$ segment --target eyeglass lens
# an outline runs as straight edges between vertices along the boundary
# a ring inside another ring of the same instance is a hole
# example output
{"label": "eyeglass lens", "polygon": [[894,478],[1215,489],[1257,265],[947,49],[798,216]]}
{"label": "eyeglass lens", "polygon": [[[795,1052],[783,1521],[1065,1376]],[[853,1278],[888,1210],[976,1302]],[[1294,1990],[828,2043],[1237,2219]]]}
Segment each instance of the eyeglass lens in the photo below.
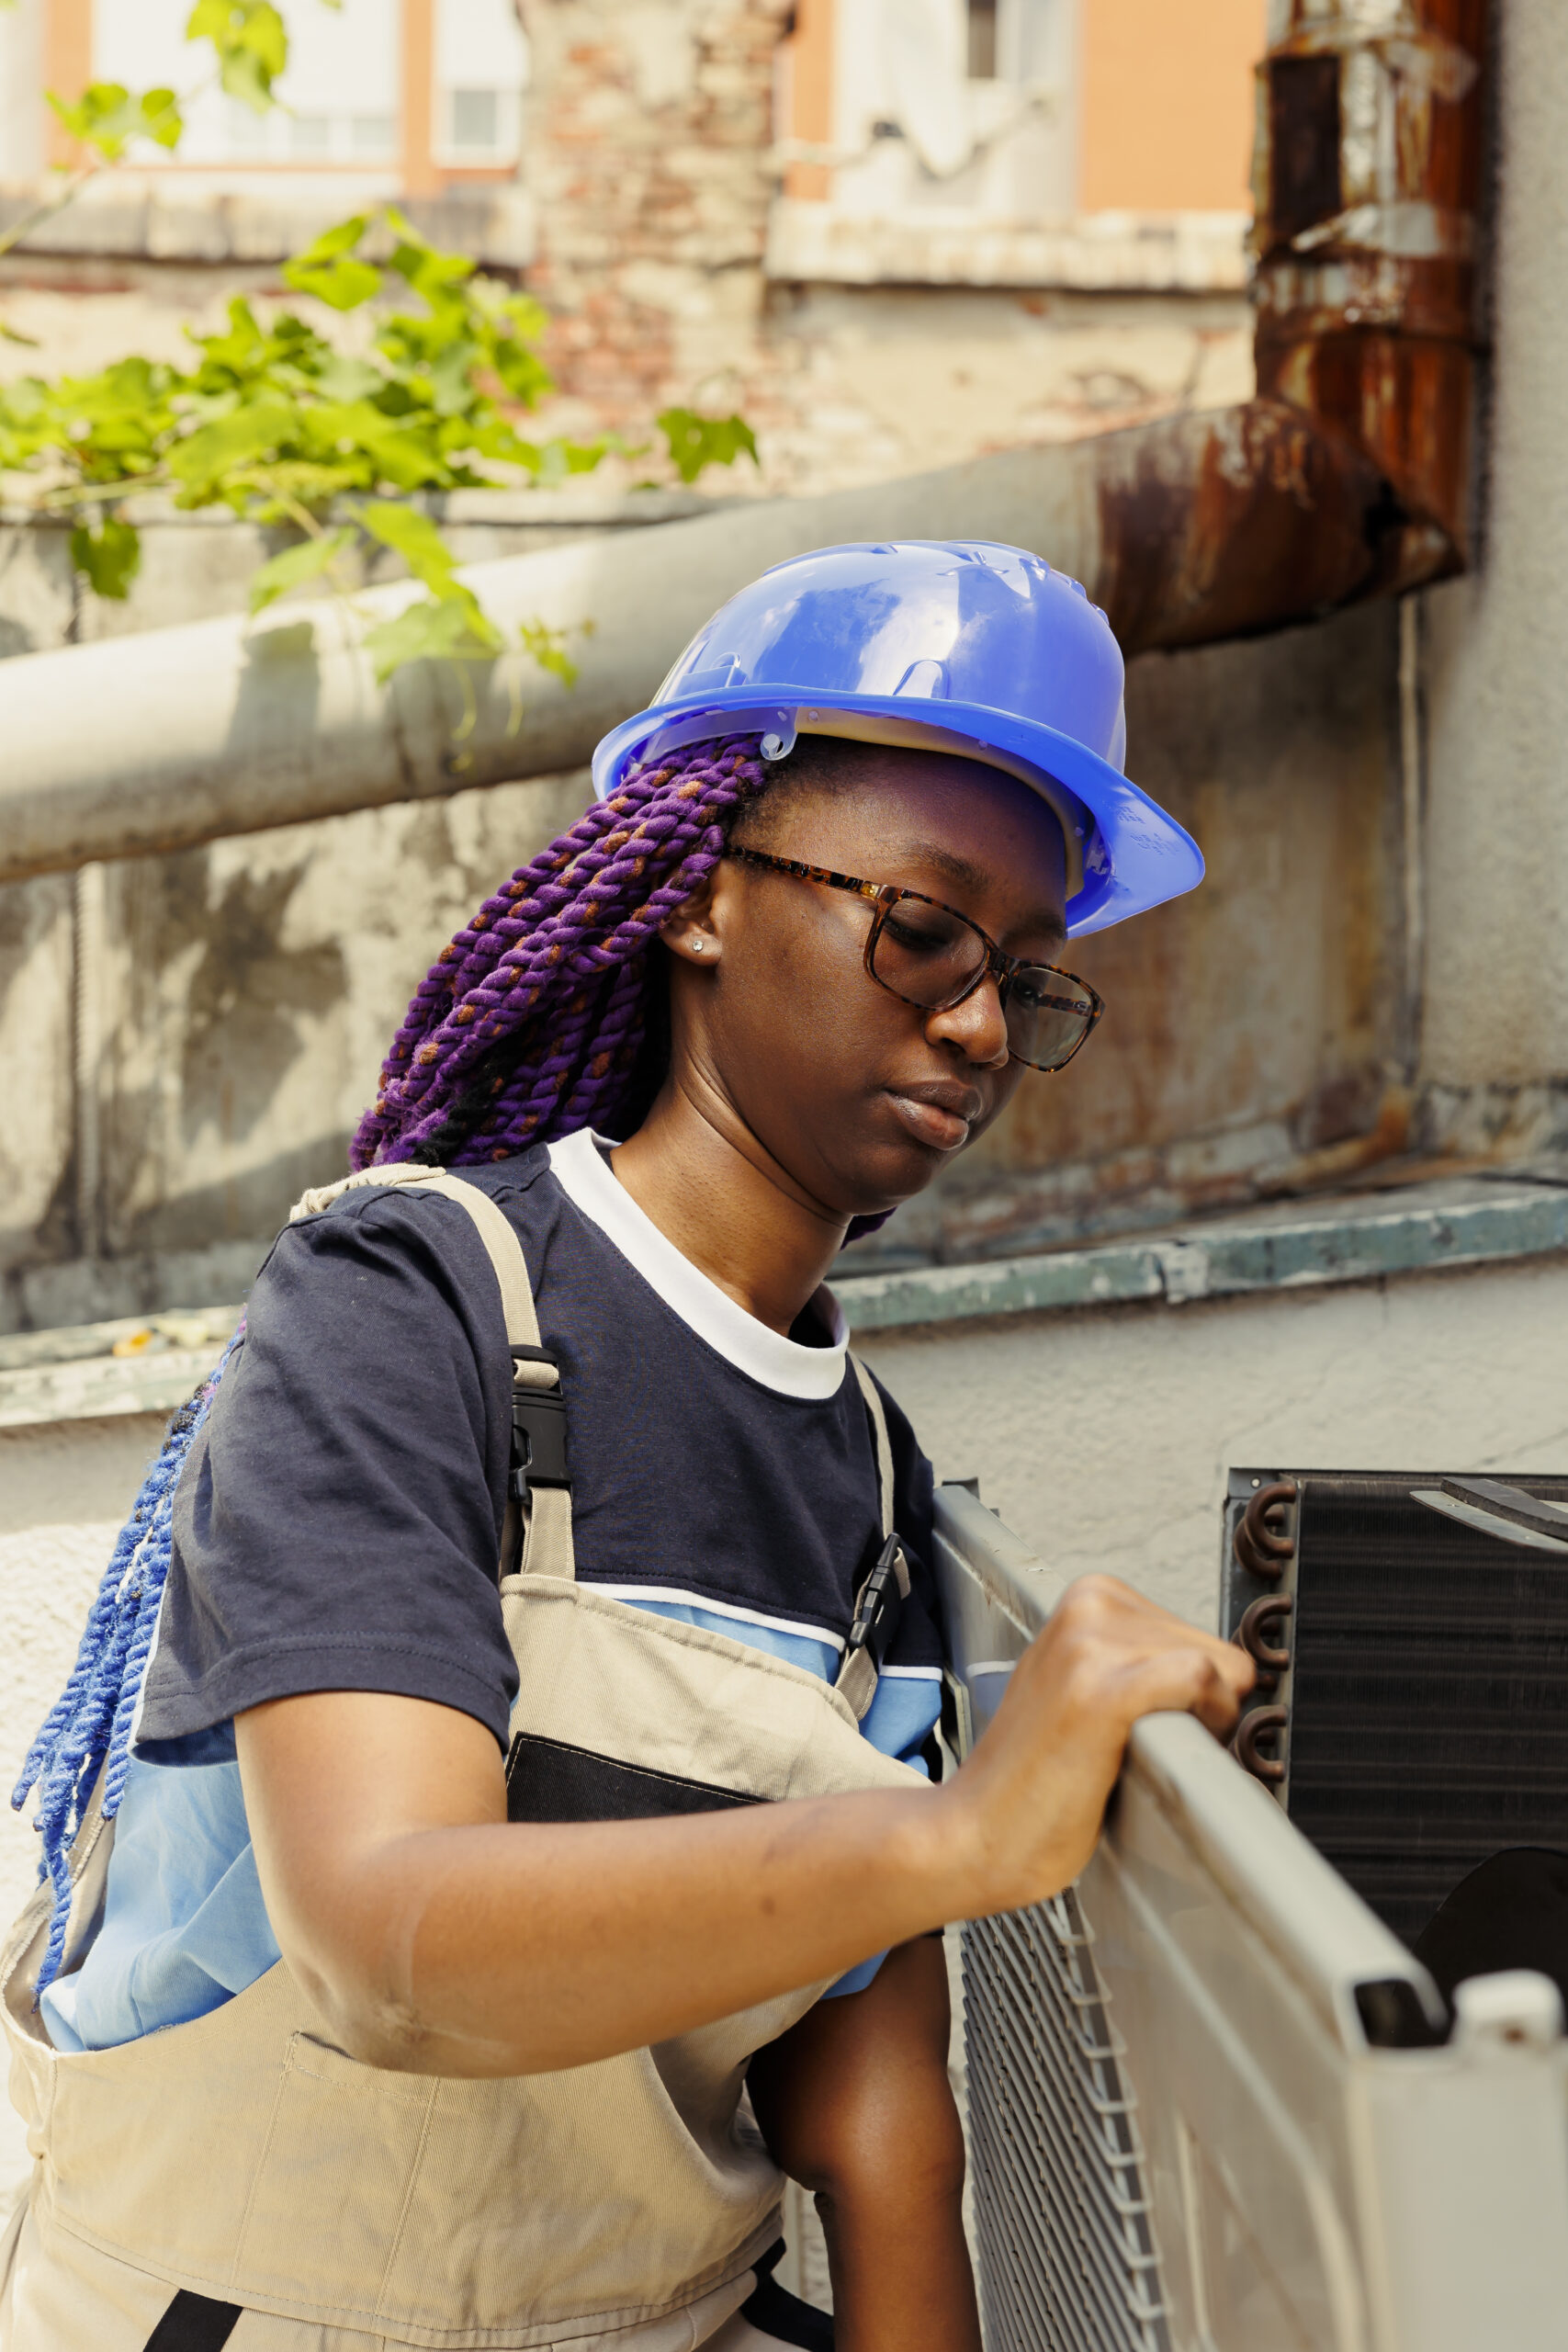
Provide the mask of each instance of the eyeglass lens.
{"label": "eyeglass lens", "polygon": [[[959,1001],[986,967],[989,956],[984,937],[962,917],[919,898],[906,895],[895,900],[878,929],[872,955],[873,976],[894,993],[921,1007],[936,1011]],[[1041,1070],[1060,1067],[1081,1043],[1094,1019],[1094,1001],[1083,985],[1047,967],[1025,967],[1014,975],[1004,1001],[1010,1050],[1018,1058]]]}

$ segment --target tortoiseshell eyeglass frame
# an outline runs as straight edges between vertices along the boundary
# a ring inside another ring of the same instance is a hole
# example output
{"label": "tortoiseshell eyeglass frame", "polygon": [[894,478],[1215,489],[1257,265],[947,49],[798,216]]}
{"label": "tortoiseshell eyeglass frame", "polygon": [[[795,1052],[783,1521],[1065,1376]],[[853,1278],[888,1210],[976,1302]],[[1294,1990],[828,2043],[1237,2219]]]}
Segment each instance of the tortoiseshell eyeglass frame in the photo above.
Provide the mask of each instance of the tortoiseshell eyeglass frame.
{"label": "tortoiseshell eyeglass frame", "polygon": [[[1007,955],[988,933],[961,910],[927,894],[897,885],[877,883],[803,862],[746,848],[729,848],[725,854],[730,860],[787,875],[863,898],[877,909],[863,949],[863,966],[869,977],[887,993],[923,1011],[949,1011],[966,1001],[989,975],[995,977],[1003,1011],[1015,980],[1025,972],[1046,973],[1071,985],[1088,998],[1091,1008],[1082,1034],[1066,1055],[1052,1063],[1029,1063],[1024,1056],[1012,1056],[1047,1075],[1064,1069],[1082,1048],[1104,1012],[1103,1001],[1087,982],[1060,967]],[[931,1005],[893,989],[874,965],[876,944],[891,911],[903,899],[912,899],[948,913],[983,943],[985,961],[946,1001]],[[1078,1007],[1061,1005],[1057,1009],[1077,1011]]]}

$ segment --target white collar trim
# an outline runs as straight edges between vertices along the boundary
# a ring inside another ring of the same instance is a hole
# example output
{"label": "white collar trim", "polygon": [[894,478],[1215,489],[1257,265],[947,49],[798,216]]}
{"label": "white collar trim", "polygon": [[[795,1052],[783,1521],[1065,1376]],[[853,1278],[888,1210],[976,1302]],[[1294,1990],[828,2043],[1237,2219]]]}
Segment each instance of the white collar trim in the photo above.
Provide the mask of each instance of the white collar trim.
{"label": "white collar trim", "polygon": [[608,1238],[664,1302],[718,1354],[766,1387],[803,1400],[826,1401],[837,1396],[844,1377],[848,1333],[841,1308],[825,1283],[810,1302],[832,1340],[827,1348],[807,1347],[774,1331],[750,1314],[685,1257],[647,1215],[613,1173],[592,1130],[583,1129],[547,1146],[550,1169],[569,1199]]}

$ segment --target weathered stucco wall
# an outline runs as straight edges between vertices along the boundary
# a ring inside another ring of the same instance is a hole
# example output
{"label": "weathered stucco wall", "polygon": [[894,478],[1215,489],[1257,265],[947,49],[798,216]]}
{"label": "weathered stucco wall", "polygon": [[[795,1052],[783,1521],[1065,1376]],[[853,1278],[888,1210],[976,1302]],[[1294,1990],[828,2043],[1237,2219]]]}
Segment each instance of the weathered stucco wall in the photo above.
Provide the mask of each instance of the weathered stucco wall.
{"label": "weathered stucco wall", "polygon": [[1108,1011],[1088,1050],[1060,1079],[1027,1079],[1007,1119],[929,1195],[899,1214],[887,1245],[944,1257],[1031,1248],[1247,1198],[1258,1190],[1324,1180],[1399,1143],[1404,1118],[1395,613],[1382,605],[1269,639],[1134,661],[1128,677],[1129,772],[1196,834],[1209,865],[1200,890],[1134,922],[1071,945],[1066,959],[1105,996]]}
{"label": "weathered stucco wall", "polygon": [[[11,1110],[0,1131],[0,1268],[8,1281],[7,1328],[43,1327],[242,1294],[265,1241],[302,1187],[343,1172],[347,1136],[369,1096],[381,1054],[424,967],[483,895],[579,813],[589,787],[576,777],[516,785],[220,842],[195,853],[98,868],[93,892],[65,876],[0,890],[0,1040]],[[102,1042],[77,1082],[73,1060],[82,1023]],[[85,1158],[96,1179],[77,1182]]]}
{"label": "weathered stucco wall", "polygon": [[1476,573],[1428,596],[1430,754],[1426,845],[1425,1076],[1433,1090],[1433,1136],[1472,1147],[1502,1135],[1529,1148],[1568,1139],[1568,437],[1563,425],[1563,387],[1568,379],[1568,308],[1562,296],[1568,243],[1568,44],[1560,0],[1511,0],[1501,15],[1500,96],[1504,137],[1495,254],[1494,385],[1488,445],[1483,453],[1483,529]]}
{"label": "weathered stucco wall", "polygon": [[1218,1595],[1220,1510],[1227,1466],[1432,1468],[1516,1473],[1568,1470],[1568,1264],[1553,1258],[1522,1265],[1256,1298],[991,1319],[938,1330],[867,1334],[858,1344],[910,1414],[940,1476],[979,1476],[983,1498],[1045,1559],[1065,1573],[1113,1572],[1195,1622],[1212,1623]]}

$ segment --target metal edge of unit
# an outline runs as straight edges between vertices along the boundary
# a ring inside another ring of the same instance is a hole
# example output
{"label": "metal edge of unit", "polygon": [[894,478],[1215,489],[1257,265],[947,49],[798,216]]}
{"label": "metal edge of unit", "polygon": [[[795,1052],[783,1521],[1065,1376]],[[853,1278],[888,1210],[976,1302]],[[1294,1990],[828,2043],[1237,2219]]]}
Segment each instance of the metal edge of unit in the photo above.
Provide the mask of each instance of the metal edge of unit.
{"label": "metal edge of unit", "polygon": [[[1348,2052],[1359,2053],[1369,2046],[1354,1996],[1358,1985],[1397,1979],[1408,1984],[1435,2032],[1443,2030],[1446,2010],[1427,1973],[1288,1818],[1269,1793],[1247,1775],[1193,1716],[1172,1713],[1147,1716],[1133,1727],[1124,1770],[1144,1786],[1228,1897],[1292,1972]],[[1070,1580],[1049,1569],[967,1488],[944,1484],[936,1494],[936,1530],[998,1610],[1027,1637],[1041,1632]]]}
{"label": "metal edge of unit", "polygon": [[1191,1715],[1166,1713],[1148,1716],[1133,1727],[1125,1770],[1146,1789],[1235,1907],[1247,1917],[1306,1991],[1350,2055],[1369,2046],[1355,1999],[1357,1986],[1398,1979],[1407,1984],[1435,2034],[1443,2032],[1447,2012],[1429,1974],[1283,1813],[1270,1794],[1235,1762]]}
{"label": "metal edge of unit", "polygon": [[1043,1629],[1070,1580],[1049,1568],[964,1485],[945,1482],[936,1488],[934,1512],[936,1533],[951,1546],[990,1600],[1027,1639]]}

